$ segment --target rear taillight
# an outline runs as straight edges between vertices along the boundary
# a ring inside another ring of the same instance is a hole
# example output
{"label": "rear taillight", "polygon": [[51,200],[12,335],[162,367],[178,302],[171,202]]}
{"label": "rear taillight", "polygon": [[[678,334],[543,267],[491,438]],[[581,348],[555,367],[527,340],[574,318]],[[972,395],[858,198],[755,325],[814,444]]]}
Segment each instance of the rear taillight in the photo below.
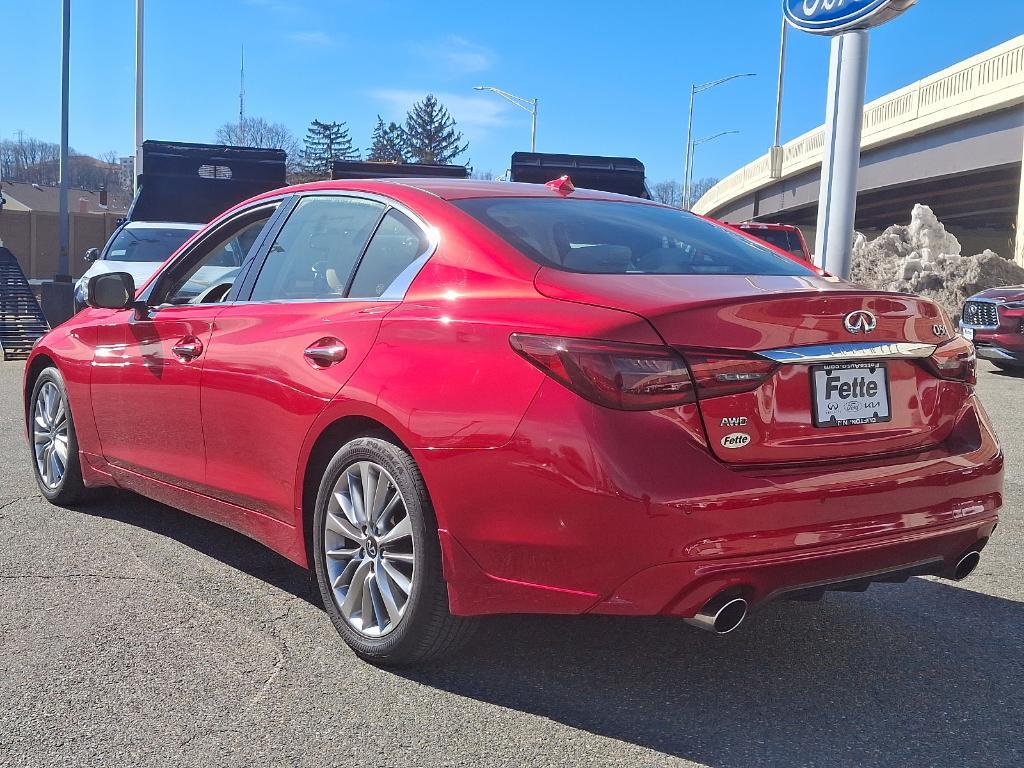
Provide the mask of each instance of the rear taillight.
{"label": "rear taillight", "polygon": [[712,353],[694,350],[683,352],[695,380],[699,397],[705,399],[749,391],[756,389],[769,378],[778,365],[772,361],[752,355],[744,356],[734,353]]}
{"label": "rear taillight", "polygon": [[514,334],[509,338],[513,349],[541,370],[586,399],[603,406],[621,410],[656,410],[694,402],[693,383],[683,357],[667,347],[571,338]]}
{"label": "rear taillight", "polygon": [[774,370],[777,364],[759,357],[685,350],[681,352],[668,347],[582,339],[514,334],[510,339],[512,348],[543,371],[588,400],[604,406],[622,410],[653,410],[693,403],[697,398],[706,399],[753,390],[762,384]]}
{"label": "rear taillight", "polygon": [[932,355],[925,360],[927,367],[938,377],[949,380],[960,381],[973,386],[978,382],[976,369],[977,363],[976,352],[973,344],[959,335],[949,341],[938,347]]}

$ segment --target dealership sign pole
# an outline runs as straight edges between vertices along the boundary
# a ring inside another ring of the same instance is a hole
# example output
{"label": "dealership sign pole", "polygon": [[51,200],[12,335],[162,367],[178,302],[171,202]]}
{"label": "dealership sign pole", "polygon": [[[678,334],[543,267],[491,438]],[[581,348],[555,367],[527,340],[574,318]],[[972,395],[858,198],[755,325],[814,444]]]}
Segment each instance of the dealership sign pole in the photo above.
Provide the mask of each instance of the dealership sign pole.
{"label": "dealership sign pole", "polygon": [[791,26],[803,31],[832,37],[829,80],[816,242],[816,263],[834,275],[848,279],[850,274],[857,196],[857,188],[869,44],[869,29],[891,20],[915,4],[918,0],[783,0],[785,16]]}

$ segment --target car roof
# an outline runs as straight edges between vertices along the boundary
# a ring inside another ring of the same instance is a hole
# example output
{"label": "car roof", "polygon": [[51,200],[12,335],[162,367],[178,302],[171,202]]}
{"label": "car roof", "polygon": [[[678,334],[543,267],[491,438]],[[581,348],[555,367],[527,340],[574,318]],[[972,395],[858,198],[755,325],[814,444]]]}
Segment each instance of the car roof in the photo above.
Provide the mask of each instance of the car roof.
{"label": "car roof", "polygon": [[[402,190],[411,188],[450,201],[474,198],[517,197],[560,199],[562,194],[542,184],[464,179],[429,178],[403,178],[352,180],[333,180],[301,184],[272,191],[255,199],[278,196],[292,192],[313,191],[353,191],[376,192],[385,195],[401,196]],[[654,202],[633,197],[596,190],[578,188],[567,197],[576,199],[620,201],[651,205],[660,205]]]}
{"label": "car roof", "polygon": [[140,221],[129,221],[124,224],[124,229],[173,229],[197,231],[203,228],[203,224],[179,222],[162,222]]}

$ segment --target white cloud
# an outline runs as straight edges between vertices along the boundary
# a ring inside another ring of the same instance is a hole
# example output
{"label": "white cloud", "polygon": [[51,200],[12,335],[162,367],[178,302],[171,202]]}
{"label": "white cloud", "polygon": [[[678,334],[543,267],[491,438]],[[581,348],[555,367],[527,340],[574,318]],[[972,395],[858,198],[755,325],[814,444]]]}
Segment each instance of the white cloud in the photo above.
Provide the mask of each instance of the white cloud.
{"label": "white cloud", "polygon": [[492,67],[496,58],[493,52],[483,46],[474,43],[460,36],[451,35],[428,46],[418,46],[417,51],[420,56],[428,61],[440,64],[449,74],[460,75],[474,74],[486,71]]}
{"label": "white cloud", "polygon": [[320,31],[305,31],[288,34],[288,39],[293,42],[307,46],[326,47],[333,46],[335,42],[334,39],[324,32]]}
{"label": "white cloud", "polygon": [[[466,95],[433,91],[437,99],[447,108],[457,124],[457,128],[464,133],[467,139],[474,140],[481,139],[492,129],[505,126],[509,121],[509,104],[501,99],[495,98],[493,94],[473,93]],[[429,92],[425,90],[399,89],[380,89],[372,92],[371,97],[383,104],[382,115],[387,119],[402,123],[407,112],[415,102],[420,100]]]}

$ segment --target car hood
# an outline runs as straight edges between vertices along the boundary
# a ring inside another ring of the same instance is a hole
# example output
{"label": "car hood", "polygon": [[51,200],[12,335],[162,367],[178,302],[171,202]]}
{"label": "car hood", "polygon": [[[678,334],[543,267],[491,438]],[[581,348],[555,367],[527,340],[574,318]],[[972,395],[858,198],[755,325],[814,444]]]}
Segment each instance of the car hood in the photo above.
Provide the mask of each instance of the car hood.
{"label": "car hood", "polygon": [[108,260],[101,259],[92,263],[88,269],[79,280],[79,284],[84,286],[90,278],[96,275],[112,272],[127,272],[132,276],[136,287],[142,286],[161,266],[164,262],[135,262]]}
{"label": "car hood", "polygon": [[1000,302],[1015,301],[1019,301],[1024,300],[1024,286],[1009,286],[1005,287],[988,289],[973,296],[968,299],[988,299]]}

